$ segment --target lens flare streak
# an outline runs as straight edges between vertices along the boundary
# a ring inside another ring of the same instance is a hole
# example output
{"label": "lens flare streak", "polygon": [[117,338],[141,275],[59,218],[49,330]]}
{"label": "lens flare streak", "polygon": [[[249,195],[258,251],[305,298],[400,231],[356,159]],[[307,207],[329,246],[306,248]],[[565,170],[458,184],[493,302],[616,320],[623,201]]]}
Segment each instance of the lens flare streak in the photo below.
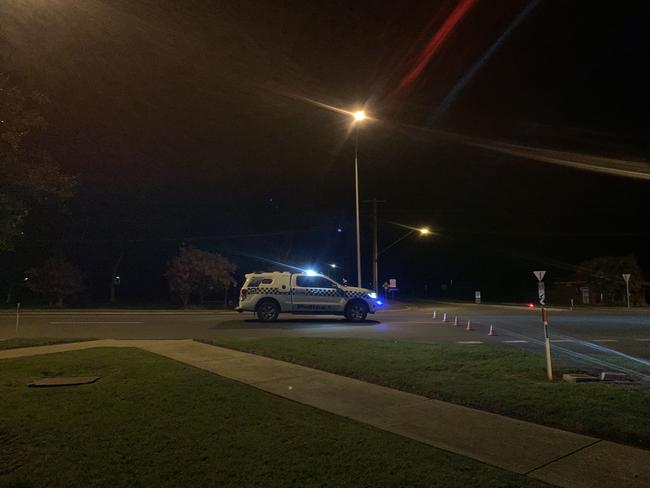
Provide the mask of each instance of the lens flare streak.
{"label": "lens flare streak", "polygon": [[469,145],[510,155],[568,167],[579,170],[588,171],[624,177],[646,180],[650,181],[650,165],[645,162],[624,160],[563,151],[532,147],[503,143],[481,142],[468,142]]}
{"label": "lens flare streak", "polygon": [[445,112],[454,101],[463,88],[472,80],[483,66],[494,54],[508,37],[523,21],[540,2],[542,0],[531,0],[515,19],[504,31],[483,55],[465,74],[456,84],[441,103],[436,112],[434,118]]}
{"label": "lens flare streak", "polygon": [[440,49],[459,23],[471,9],[476,0],[460,0],[457,5],[423,49],[417,59],[414,68],[404,76],[399,85],[397,91],[403,90],[414,82],[428,65],[431,59]]}

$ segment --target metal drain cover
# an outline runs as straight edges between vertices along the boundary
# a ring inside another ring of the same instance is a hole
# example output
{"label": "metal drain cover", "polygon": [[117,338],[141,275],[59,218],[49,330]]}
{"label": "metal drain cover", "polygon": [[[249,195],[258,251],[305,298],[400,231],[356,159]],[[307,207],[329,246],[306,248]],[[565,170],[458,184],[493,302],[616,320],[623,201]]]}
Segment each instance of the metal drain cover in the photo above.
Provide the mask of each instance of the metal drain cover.
{"label": "metal drain cover", "polygon": [[56,377],[46,378],[32,382],[27,386],[31,387],[45,387],[68,386],[73,386],[93,383],[97,381],[100,377],[96,376],[82,376],[78,377]]}

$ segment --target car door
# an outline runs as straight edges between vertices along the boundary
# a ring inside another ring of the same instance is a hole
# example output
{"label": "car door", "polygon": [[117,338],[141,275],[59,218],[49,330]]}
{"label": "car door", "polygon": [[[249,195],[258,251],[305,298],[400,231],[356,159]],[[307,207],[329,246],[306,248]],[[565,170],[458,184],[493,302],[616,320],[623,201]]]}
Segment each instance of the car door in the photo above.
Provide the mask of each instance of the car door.
{"label": "car door", "polygon": [[297,274],[292,276],[293,311],[298,312],[312,312],[316,313],[331,312],[333,313],[342,311],[344,302],[344,298],[341,293],[336,283],[323,276],[313,276],[305,274]]}

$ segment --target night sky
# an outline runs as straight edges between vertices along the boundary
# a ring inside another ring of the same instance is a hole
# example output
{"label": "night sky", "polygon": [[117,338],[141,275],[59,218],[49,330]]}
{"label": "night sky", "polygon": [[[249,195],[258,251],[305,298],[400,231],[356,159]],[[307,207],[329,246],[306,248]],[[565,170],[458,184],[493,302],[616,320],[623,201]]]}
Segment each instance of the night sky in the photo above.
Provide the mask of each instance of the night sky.
{"label": "night sky", "polygon": [[[573,152],[628,161],[649,160],[650,4],[645,1],[608,2],[544,0],[540,2],[476,0],[412,82],[399,88],[432,38],[463,0],[389,2],[349,1],[67,0],[3,0],[0,4],[0,69],[25,90],[36,89],[51,98],[45,144],[68,173],[78,175],[79,188],[68,212],[36,222],[38,239],[24,249],[34,261],[62,251],[86,271],[94,297],[105,296],[107,266],[118,248],[125,246],[121,294],[133,300],[166,297],[163,273],[167,262],[184,242],[227,255],[245,272],[273,267],[258,257],[301,266],[338,262],[349,281],[354,279],[354,227],[353,146],[349,117],[308,102],[306,98],[348,110],[364,107],[373,118],[360,129],[361,199],[379,198],[388,202],[380,206],[380,247],[400,237],[405,231],[391,222],[414,226],[427,225],[437,232],[436,237],[407,239],[382,256],[381,279],[396,277],[405,293],[437,292],[452,279],[459,293],[482,289],[485,299],[523,299],[536,290],[532,269],[548,269],[550,281],[571,275],[571,265],[599,255],[636,253],[647,277],[650,273],[650,223],[647,212],[650,181],[583,171],[466,145],[462,138]],[[440,104],[527,6],[532,9],[442,112]],[[364,282],[370,281],[370,207],[362,208]]]}

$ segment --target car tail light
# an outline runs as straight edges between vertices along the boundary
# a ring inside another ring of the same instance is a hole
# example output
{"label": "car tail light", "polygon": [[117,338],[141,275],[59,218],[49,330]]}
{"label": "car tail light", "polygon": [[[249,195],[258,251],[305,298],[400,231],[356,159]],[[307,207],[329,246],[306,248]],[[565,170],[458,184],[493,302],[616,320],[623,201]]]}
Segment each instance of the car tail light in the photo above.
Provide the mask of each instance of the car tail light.
{"label": "car tail light", "polygon": [[240,291],[240,299],[242,300],[246,299],[247,295],[247,290],[243,288]]}

